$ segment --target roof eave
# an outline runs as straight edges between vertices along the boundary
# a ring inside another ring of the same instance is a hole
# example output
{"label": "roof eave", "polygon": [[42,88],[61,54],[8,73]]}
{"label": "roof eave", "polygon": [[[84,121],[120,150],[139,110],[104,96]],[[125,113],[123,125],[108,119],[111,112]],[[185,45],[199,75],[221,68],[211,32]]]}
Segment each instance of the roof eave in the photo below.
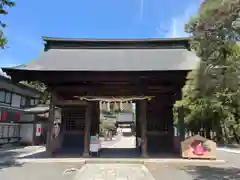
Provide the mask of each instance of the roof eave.
{"label": "roof eave", "polygon": [[192,39],[192,37],[173,38],[137,38],[139,39],[133,38],[64,38],[54,37],[42,36],[43,41],[53,41],[58,42],[56,41],[69,42],[149,42],[160,41],[164,42],[173,41],[188,41]]}

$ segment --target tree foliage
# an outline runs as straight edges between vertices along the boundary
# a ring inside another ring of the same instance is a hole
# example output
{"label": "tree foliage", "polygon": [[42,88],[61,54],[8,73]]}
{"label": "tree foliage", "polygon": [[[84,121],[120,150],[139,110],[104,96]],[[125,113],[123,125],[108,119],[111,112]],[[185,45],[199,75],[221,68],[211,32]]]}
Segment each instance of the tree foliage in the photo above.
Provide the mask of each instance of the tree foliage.
{"label": "tree foliage", "polygon": [[47,88],[44,83],[36,81],[32,81],[30,82],[22,81],[24,82],[20,82],[25,85],[36,89],[40,91],[41,93],[42,91],[42,94],[40,98],[40,102],[41,104],[45,104],[49,102],[48,101],[50,98],[50,94],[47,90]]}
{"label": "tree foliage", "polygon": [[[8,13],[8,8],[15,6],[15,2],[14,2],[10,0],[0,0],[0,15],[7,15]],[[0,20],[0,47],[3,48],[4,48],[7,43],[7,40],[5,36],[4,37],[3,28],[7,27],[6,26],[6,24]]]}
{"label": "tree foliage", "polygon": [[193,17],[186,26],[186,32],[193,34],[193,39],[191,43],[191,47],[202,60],[198,69],[189,73],[186,84],[182,91],[183,99],[175,104],[175,108],[180,105],[184,107],[185,111],[185,122],[188,129],[196,133],[203,129],[205,130],[206,136],[210,137],[210,132],[214,132],[218,140],[229,141],[234,139],[238,140],[240,136],[240,60],[240,47],[237,42],[240,36],[240,28],[239,24],[240,18],[240,0],[205,0],[202,4],[196,17]]}

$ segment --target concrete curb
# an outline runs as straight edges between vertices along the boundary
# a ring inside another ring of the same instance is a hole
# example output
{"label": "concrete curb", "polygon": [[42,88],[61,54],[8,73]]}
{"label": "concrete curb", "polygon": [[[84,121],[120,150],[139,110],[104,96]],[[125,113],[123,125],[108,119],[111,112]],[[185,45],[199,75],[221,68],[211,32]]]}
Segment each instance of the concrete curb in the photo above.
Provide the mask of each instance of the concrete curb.
{"label": "concrete curb", "polygon": [[238,149],[222,148],[217,148],[218,151],[222,151],[236,154],[240,154],[240,150]]}
{"label": "concrete curb", "polygon": [[142,159],[137,159],[131,158],[133,159],[117,158],[93,158],[89,159],[86,159],[85,162],[87,164],[104,164],[102,163],[107,164],[144,164],[144,160]]}
{"label": "concrete curb", "polygon": [[209,160],[193,159],[148,159],[143,162],[145,163],[191,163],[206,164],[223,164],[227,162],[224,160]]}
{"label": "concrete curb", "polygon": [[198,160],[190,159],[192,160],[186,159],[127,159],[105,158],[107,159],[101,158],[93,158],[89,159],[77,158],[43,158],[41,159],[14,159],[1,162],[0,163],[0,164],[9,165],[17,165],[27,163],[72,163],[91,164],[138,164],[157,163],[162,163],[160,164],[169,163],[174,163],[193,164],[223,164],[227,162],[224,160]]}

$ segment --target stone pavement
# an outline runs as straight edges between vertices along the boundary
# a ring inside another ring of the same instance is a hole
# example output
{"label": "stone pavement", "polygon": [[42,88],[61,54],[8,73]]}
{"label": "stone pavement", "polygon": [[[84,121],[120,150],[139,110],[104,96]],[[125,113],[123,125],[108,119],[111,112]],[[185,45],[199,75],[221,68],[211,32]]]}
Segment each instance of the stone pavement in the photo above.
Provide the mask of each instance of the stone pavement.
{"label": "stone pavement", "polygon": [[130,164],[86,164],[76,175],[74,179],[77,180],[154,180],[153,176],[151,174],[148,170],[144,165]]}
{"label": "stone pavement", "polygon": [[149,180],[194,180],[240,180],[240,167],[234,167],[227,164],[216,165],[197,164],[169,163],[156,163],[136,164],[91,164],[71,163],[67,163],[28,163],[17,166],[0,166],[0,179],[3,180],[70,180],[142,180],[140,179]]}
{"label": "stone pavement", "polygon": [[[223,159],[227,161],[227,163],[216,164],[212,163],[201,163],[196,161],[188,163],[179,161],[161,161],[161,162],[153,160],[140,163],[126,162],[120,164],[110,161],[104,165],[103,162],[87,162],[90,164],[85,164],[85,161],[75,157],[77,161],[62,159],[60,161],[52,159],[44,159],[49,161],[39,163],[33,158],[34,161],[22,161],[22,164],[16,165],[0,165],[0,180],[44,180],[42,179],[60,180],[118,180],[117,179],[139,180],[143,179],[148,180],[160,179],[167,180],[201,180],[199,179],[208,180],[240,180],[240,154],[227,152],[226,151],[218,150],[217,155],[219,159]],[[13,157],[23,157],[28,154],[32,154],[38,151],[43,151],[45,147],[23,147],[25,148],[0,149],[0,162],[3,157],[15,156]],[[135,142],[133,137],[119,137],[113,140],[112,145],[106,144],[109,148],[133,147]]]}
{"label": "stone pavement", "polygon": [[220,159],[222,159],[226,161],[227,163],[228,164],[234,167],[236,167],[240,168],[240,154],[227,152],[223,151],[217,151],[217,157]]}
{"label": "stone pavement", "polygon": [[240,180],[240,167],[233,167],[228,165],[228,164],[215,165],[191,164],[193,165],[181,164],[171,164],[149,163],[145,165],[156,180],[164,179],[169,180]]}
{"label": "stone pavement", "polygon": [[0,180],[73,180],[76,173],[83,165],[84,164],[78,163],[29,163],[28,163],[16,166],[10,166],[12,167],[0,165]]}

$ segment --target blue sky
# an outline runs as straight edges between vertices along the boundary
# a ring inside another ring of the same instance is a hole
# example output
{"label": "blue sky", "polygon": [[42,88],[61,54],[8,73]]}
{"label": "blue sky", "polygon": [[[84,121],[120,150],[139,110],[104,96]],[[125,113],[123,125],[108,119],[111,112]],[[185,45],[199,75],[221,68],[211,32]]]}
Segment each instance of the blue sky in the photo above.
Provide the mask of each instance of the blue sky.
{"label": "blue sky", "polygon": [[10,9],[9,14],[2,19],[8,26],[5,30],[5,34],[9,40],[8,48],[0,51],[0,67],[13,66],[25,63],[32,60],[43,52],[43,43],[41,37],[44,36],[78,38],[147,38],[170,37],[179,37],[188,36],[184,32],[184,24],[188,21],[190,17],[196,13],[202,0],[113,0],[73,0],[69,1],[51,0],[16,0],[16,7]]}

